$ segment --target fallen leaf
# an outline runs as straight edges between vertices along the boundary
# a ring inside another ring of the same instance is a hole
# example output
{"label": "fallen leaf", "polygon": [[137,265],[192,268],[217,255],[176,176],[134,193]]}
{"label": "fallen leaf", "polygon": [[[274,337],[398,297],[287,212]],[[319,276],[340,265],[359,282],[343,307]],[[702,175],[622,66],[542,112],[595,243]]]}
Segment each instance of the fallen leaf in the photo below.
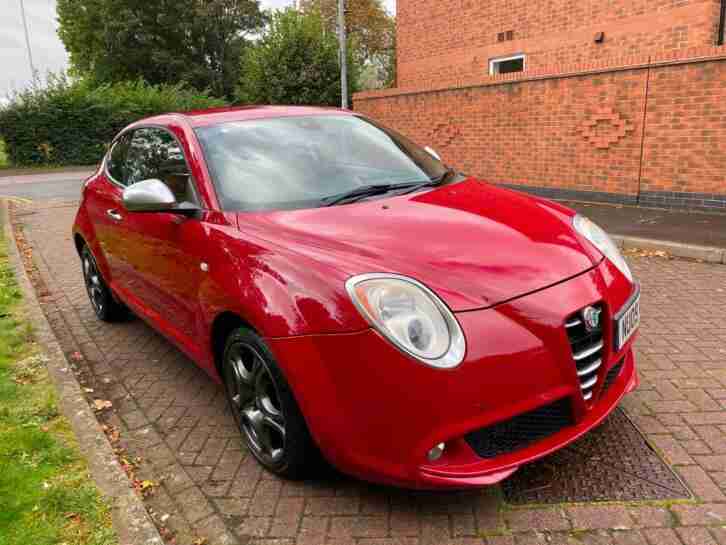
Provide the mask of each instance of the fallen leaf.
{"label": "fallen leaf", "polygon": [[101,411],[103,410],[112,408],[113,405],[111,401],[98,399],[95,399],[93,403],[94,407],[97,411]]}
{"label": "fallen leaf", "polygon": [[133,479],[132,486],[144,497],[149,497],[153,492],[157,484],[150,480],[143,480]]}
{"label": "fallen leaf", "polygon": [[650,250],[639,248],[630,247],[625,249],[623,253],[627,256],[642,257],[656,257],[668,259],[672,257],[668,252],[661,250]]}
{"label": "fallen leaf", "polygon": [[64,517],[69,520],[75,523],[79,523],[81,518],[79,514],[74,512],[69,512],[64,514]]}

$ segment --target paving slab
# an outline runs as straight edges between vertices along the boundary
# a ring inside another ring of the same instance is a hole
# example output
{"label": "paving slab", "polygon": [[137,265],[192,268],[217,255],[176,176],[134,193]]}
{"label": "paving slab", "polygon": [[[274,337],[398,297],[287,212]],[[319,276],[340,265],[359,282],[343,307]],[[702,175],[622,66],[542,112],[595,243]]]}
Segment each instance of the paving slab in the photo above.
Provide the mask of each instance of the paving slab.
{"label": "paving slab", "polygon": [[[56,201],[16,206],[14,215],[33,249],[36,288],[42,306],[68,357],[79,354],[74,362],[80,380],[98,396],[112,401],[114,408],[99,415],[102,421],[119,433],[119,450],[155,483],[145,502],[164,537],[189,545],[203,537],[212,543],[358,544],[553,543],[658,543],[650,535],[682,545],[692,536],[722,540],[714,528],[726,525],[726,481],[720,457],[726,437],[726,309],[726,266],[637,256],[630,261],[643,286],[643,322],[637,349],[642,387],[624,400],[623,408],[658,452],[697,491],[695,500],[655,503],[561,504],[543,512],[541,505],[507,506],[498,487],[458,493],[411,492],[369,484],[342,476],[300,483],[283,482],[261,469],[242,445],[220,388],[166,340],[137,319],[114,325],[99,322],[88,303],[69,231],[77,203]],[[538,510],[528,516],[518,511]]]}
{"label": "paving slab", "polygon": [[563,203],[587,216],[612,234],[624,237],[633,237],[658,241],[670,241],[684,245],[714,247],[726,249],[726,214],[712,214],[655,209],[621,205],[596,204],[567,201]]}

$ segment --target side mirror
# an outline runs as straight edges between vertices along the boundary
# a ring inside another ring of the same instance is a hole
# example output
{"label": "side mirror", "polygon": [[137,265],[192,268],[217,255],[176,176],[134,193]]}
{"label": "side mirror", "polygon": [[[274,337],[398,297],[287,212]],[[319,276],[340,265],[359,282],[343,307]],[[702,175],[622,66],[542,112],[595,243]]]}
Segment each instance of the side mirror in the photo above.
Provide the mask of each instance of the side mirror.
{"label": "side mirror", "polygon": [[439,154],[432,148],[428,146],[426,147],[425,148],[426,153],[427,152],[436,159],[440,161],[442,160]]}
{"label": "side mirror", "polygon": [[157,179],[148,179],[129,186],[122,192],[122,201],[125,209],[131,212],[144,212],[148,213],[157,212],[177,213],[178,214],[189,215],[197,211],[197,207],[193,206],[188,203],[178,203],[174,195],[166,184]]}

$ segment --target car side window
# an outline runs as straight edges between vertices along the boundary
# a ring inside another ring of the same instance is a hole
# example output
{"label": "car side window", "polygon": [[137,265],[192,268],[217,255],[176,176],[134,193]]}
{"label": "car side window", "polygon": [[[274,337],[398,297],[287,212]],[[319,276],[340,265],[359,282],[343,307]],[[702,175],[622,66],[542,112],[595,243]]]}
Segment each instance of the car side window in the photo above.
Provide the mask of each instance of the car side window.
{"label": "car side window", "polygon": [[125,168],[125,160],[128,152],[131,135],[127,133],[123,135],[114,143],[107,160],[107,170],[115,182],[126,185]]}
{"label": "car side window", "polygon": [[125,163],[127,176],[125,185],[129,185],[150,179],[158,179],[167,185],[174,195],[178,202],[189,202],[195,204],[199,204],[191,174],[182,149],[176,138],[166,130],[154,127],[135,129],[129,145]]}

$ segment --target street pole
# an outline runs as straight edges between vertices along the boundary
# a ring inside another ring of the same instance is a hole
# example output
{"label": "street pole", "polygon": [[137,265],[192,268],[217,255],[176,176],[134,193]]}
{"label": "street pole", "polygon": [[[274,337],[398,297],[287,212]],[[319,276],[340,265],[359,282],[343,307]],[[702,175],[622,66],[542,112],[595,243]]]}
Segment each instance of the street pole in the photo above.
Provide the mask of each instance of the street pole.
{"label": "street pole", "polygon": [[28,54],[29,63],[31,71],[31,76],[34,81],[36,74],[34,65],[33,60],[32,53],[29,36],[28,28],[25,11],[24,2],[23,0],[20,0],[20,4],[22,20],[24,28],[26,45]]}
{"label": "street pole", "polygon": [[341,74],[341,108],[348,109],[348,102],[347,67],[347,47],[345,21],[345,0],[338,0],[338,25],[339,47]]}

